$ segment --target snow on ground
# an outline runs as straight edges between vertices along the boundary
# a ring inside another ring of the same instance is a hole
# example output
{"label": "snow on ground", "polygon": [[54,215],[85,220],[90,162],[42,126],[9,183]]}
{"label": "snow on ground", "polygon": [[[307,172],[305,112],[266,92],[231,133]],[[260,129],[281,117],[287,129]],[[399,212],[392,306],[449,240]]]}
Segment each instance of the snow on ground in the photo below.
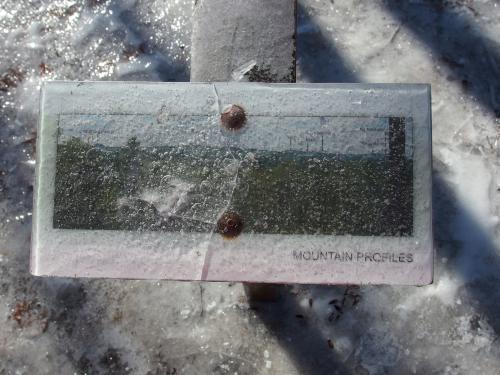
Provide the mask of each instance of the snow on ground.
{"label": "snow on ground", "polygon": [[40,82],[51,79],[134,80],[188,81],[191,1],[98,1],[26,1],[2,0],[0,8],[0,323],[0,374],[100,373],[113,374],[325,374],[497,374],[500,363],[499,234],[497,144],[500,108],[500,4],[496,1],[474,0],[406,1],[300,0],[298,47],[299,81],[310,82],[431,82],[433,92],[434,198],[436,261],[435,283],[428,287],[346,286],[277,287],[278,302],[249,305],[241,284],[217,283],[213,284],[119,280],[47,279],[30,277],[28,270],[35,132]]}

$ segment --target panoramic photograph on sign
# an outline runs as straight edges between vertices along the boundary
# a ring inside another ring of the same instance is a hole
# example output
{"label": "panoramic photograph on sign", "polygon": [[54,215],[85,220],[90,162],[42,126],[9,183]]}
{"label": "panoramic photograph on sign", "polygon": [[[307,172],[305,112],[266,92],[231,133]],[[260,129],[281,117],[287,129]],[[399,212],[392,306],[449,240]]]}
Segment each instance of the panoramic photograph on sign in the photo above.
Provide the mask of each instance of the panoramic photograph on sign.
{"label": "panoramic photograph on sign", "polygon": [[[235,144],[226,143],[224,131],[209,133],[213,128],[210,116],[171,116],[163,122],[153,116],[115,115],[67,115],[59,117],[54,207],[54,228],[63,229],[189,231],[207,232],[217,229],[215,225],[227,205],[227,196],[231,194],[228,210],[239,217],[245,232],[269,234],[298,234],[408,236],[413,235],[413,158],[411,119],[400,117],[283,117],[261,116],[247,119],[253,123]],[[272,129],[272,137],[266,137],[266,129]],[[193,137],[193,125],[200,132]],[[296,204],[289,204],[292,197]]]}

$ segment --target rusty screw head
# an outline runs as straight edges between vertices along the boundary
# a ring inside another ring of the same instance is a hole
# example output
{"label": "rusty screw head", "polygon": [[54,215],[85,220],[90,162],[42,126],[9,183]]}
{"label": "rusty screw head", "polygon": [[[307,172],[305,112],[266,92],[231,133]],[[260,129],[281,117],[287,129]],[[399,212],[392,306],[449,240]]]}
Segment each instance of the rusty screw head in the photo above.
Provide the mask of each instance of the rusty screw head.
{"label": "rusty screw head", "polygon": [[223,127],[229,130],[235,131],[241,129],[244,125],[246,121],[246,117],[244,109],[241,106],[233,104],[228,108],[221,114],[221,123]]}
{"label": "rusty screw head", "polygon": [[233,212],[225,212],[219,219],[217,223],[217,232],[227,239],[231,239],[236,237],[242,232],[243,228],[243,222],[241,218],[237,213]]}

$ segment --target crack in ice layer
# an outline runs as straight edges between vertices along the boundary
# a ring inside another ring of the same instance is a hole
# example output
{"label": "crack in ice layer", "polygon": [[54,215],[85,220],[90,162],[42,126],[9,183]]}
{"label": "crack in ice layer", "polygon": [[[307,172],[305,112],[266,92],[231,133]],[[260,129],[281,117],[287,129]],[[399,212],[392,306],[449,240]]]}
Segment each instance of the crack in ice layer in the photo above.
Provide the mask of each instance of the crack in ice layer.
{"label": "crack in ice layer", "polygon": [[[231,149],[231,146],[227,137],[226,140],[225,145],[228,151],[232,158],[237,164],[236,169],[232,183],[228,186],[230,190],[226,203],[219,213],[218,217],[221,217],[224,213],[230,209],[232,200],[236,189],[240,170],[242,163],[242,159],[236,156]],[[207,240],[207,248],[205,254],[205,259],[202,267],[200,280],[207,280],[207,278],[212,258],[214,249],[210,245],[212,241],[213,236],[217,230],[217,222],[215,222],[213,229],[209,236]],[[212,84],[213,91],[216,98],[217,107],[218,115],[222,114],[222,107],[219,95],[215,84]],[[226,136],[221,129],[220,135],[226,138]]]}
{"label": "crack in ice layer", "polygon": [[216,98],[217,108],[217,113],[219,116],[222,112],[222,108],[219,95],[218,94],[217,89],[215,84],[212,84],[213,91]]}
{"label": "crack in ice layer", "polygon": [[[241,159],[235,157],[229,146],[229,152],[235,161],[237,161],[237,166],[235,174],[231,185],[227,186],[231,189],[230,190],[227,201],[225,205],[221,210],[218,217],[221,217],[224,213],[230,209],[235,190],[236,190],[239,173],[241,167],[242,161]],[[205,259],[202,267],[200,280],[207,280],[207,278],[212,258],[214,249],[210,245],[212,241],[213,236],[217,231],[217,223],[214,223],[214,227],[207,240],[207,248],[205,254]]]}

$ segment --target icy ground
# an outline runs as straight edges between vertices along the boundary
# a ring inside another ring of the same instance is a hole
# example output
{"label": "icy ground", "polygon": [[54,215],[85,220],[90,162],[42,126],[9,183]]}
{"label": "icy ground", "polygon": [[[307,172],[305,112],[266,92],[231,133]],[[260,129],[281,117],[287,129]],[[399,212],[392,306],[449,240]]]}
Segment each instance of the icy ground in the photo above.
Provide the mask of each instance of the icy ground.
{"label": "icy ground", "polygon": [[137,80],[188,80],[191,1],[72,1],[0,0],[0,374],[325,374],[498,374],[500,370],[500,282],[497,156],[497,130],[500,113],[500,3],[496,0],[415,0],[411,1],[309,0],[300,1],[298,45],[299,82],[431,82],[433,90],[434,197],[436,260],[435,284],[427,287],[280,287],[280,300],[250,307],[241,284],[51,279],[33,278],[28,271],[35,131],[39,83],[48,79]]}

